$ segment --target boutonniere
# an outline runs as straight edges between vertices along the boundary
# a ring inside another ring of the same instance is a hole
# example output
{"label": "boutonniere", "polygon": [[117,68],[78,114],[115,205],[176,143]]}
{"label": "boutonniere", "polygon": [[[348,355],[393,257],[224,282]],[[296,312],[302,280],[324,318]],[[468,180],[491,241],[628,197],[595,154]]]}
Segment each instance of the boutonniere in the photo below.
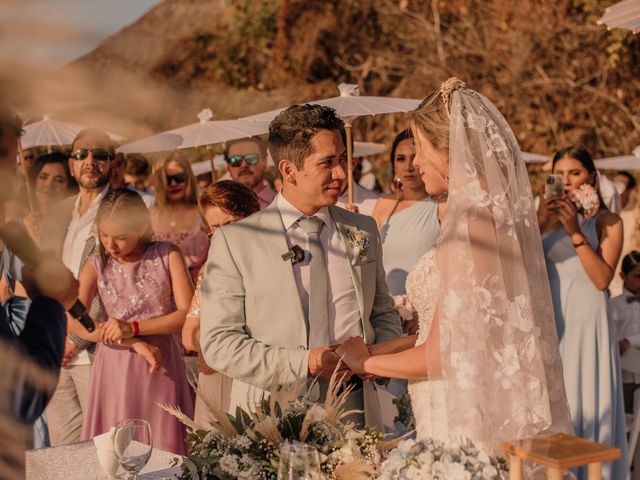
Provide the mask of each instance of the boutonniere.
{"label": "boutonniere", "polygon": [[352,261],[353,265],[363,262],[367,257],[371,244],[370,234],[368,232],[349,226],[345,226],[346,236],[348,243],[348,247],[352,254]]}

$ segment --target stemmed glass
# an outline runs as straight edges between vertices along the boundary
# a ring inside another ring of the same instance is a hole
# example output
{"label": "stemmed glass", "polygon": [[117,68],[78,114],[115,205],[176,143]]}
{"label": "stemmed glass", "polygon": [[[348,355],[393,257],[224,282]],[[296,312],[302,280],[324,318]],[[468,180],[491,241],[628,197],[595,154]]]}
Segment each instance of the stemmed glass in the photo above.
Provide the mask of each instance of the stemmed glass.
{"label": "stemmed glass", "polygon": [[284,445],[280,450],[280,459],[277,480],[318,480],[322,478],[319,457],[317,449],[307,444],[292,444]]}
{"label": "stemmed glass", "polygon": [[148,421],[140,419],[128,419],[120,422],[116,425],[113,439],[114,445],[114,452],[121,466],[129,475],[129,480],[136,480],[139,473],[147,463],[151,455],[152,449],[152,439],[150,425]]}

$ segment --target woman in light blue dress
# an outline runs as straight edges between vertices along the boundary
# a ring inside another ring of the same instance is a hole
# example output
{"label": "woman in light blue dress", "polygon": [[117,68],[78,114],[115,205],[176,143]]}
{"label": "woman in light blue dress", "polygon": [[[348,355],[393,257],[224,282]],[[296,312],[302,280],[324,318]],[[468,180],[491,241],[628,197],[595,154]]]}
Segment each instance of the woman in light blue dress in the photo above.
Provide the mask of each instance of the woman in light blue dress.
{"label": "woman in light blue dress", "polygon": [[405,283],[408,273],[422,256],[433,246],[439,234],[438,203],[428,197],[423,183],[412,163],[415,156],[415,147],[410,130],[404,130],[396,136],[391,149],[391,162],[395,191],[378,199],[373,209],[372,216],[376,219],[381,235],[383,251],[383,260],[390,294],[394,296],[406,294]]}
{"label": "woman in light blue dress", "polygon": [[[395,191],[390,194],[382,196],[376,201],[372,214],[378,225],[382,239],[383,261],[389,290],[399,308],[403,322],[403,331],[411,335],[416,333],[418,326],[418,318],[410,304],[406,299],[406,290],[405,285],[407,276],[421,257],[434,245],[440,231],[438,216],[438,203],[428,197],[423,181],[413,165],[413,160],[416,153],[413,138],[410,130],[404,130],[397,135],[392,145],[390,157]],[[405,394],[407,381],[392,379],[387,386],[387,391],[396,396]],[[393,433],[404,433],[403,427],[396,425],[395,429],[391,429]]]}
{"label": "woman in light blue dress", "polygon": [[[586,150],[569,147],[556,153],[553,162],[553,173],[562,176],[565,196],[542,199],[538,213],[552,294],[564,373],[565,386],[576,435],[591,440],[620,448],[623,454],[618,461],[606,464],[603,478],[613,480],[628,478],[629,470],[619,356],[614,326],[609,320],[607,310],[608,298],[607,289],[613,277],[622,246],[622,224],[619,216],[607,210],[602,202],[590,211],[581,216],[567,195],[587,183],[597,188],[597,174],[592,158]],[[579,478],[586,478],[586,472],[580,472]]]}

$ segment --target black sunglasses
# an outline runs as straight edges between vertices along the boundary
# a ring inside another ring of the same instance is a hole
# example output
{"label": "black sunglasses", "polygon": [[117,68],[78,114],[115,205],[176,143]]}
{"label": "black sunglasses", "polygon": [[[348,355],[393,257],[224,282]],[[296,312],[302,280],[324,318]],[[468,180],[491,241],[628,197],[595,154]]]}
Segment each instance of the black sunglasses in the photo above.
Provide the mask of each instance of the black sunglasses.
{"label": "black sunglasses", "polygon": [[226,159],[227,163],[233,166],[239,166],[244,159],[247,163],[247,164],[252,166],[257,164],[260,159],[259,155],[254,153],[250,153],[245,155],[234,155]]}
{"label": "black sunglasses", "polygon": [[179,174],[171,175],[167,175],[166,177],[167,181],[167,185],[172,184],[170,183],[174,182],[177,184],[181,184],[186,182],[187,180],[187,174],[185,173],[177,173]]}
{"label": "black sunglasses", "polygon": [[98,148],[96,149],[91,149],[81,148],[72,152],[70,156],[75,160],[82,161],[88,158],[89,154],[91,154],[94,160],[103,162],[113,160],[114,154],[107,150]]}

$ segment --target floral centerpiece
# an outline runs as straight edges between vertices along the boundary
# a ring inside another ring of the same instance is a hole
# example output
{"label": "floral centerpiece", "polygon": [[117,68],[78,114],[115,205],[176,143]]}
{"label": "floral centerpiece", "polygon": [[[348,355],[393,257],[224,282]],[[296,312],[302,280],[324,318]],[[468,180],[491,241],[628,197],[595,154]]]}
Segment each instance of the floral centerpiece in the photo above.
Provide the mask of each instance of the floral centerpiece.
{"label": "floral centerpiece", "polygon": [[299,386],[273,386],[268,399],[259,401],[247,411],[237,407],[235,415],[230,415],[213,405],[208,405],[214,418],[210,431],[200,428],[174,408],[165,406],[166,410],[173,414],[189,427],[190,432],[186,439],[190,447],[188,456],[183,458],[181,480],[276,479],[280,458],[280,450],[283,445],[299,442],[311,445],[318,450],[322,472],[326,479],[346,479],[353,480],[374,478],[381,461],[378,448],[381,444],[382,434],[368,428],[360,429],[347,419],[354,411],[344,411],[343,407],[353,387],[348,387],[339,392],[340,384],[334,372],[324,406],[309,401],[306,394],[301,400],[298,396]]}
{"label": "floral centerpiece", "polygon": [[[505,460],[491,458],[468,441],[446,444],[427,439],[418,441],[398,439],[389,441],[382,440],[383,435],[368,428],[358,429],[348,418],[354,411],[344,411],[344,405],[353,387],[341,388],[335,372],[330,381],[327,395],[324,405],[308,401],[308,393],[300,400],[300,385],[273,385],[268,399],[259,400],[248,411],[237,407],[235,415],[230,415],[215,405],[207,405],[214,419],[209,430],[200,427],[174,407],[162,406],[182,421],[190,430],[186,439],[190,446],[188,455],[182,459],[180,480],[247,480],[252,479],[277,480],[281,448],[292,443],[304,443],[317,449],[322,471],[322,478],[327,480],[404,479],[490,480],[502,478],[507,469]],[[407,409],[405,420],[410,422],[411,410]]]}
{"label": "floral centerpiece", "polygon": [[506,462],[503,458],[495,459],[490,457],[468,440],[457,443],[446,443],[428,439],[424,440],[406,440],[400,443],[398,447],[390,452],[387,459],[382,463],[379,480],[427,479],[438,480],[498,480],[506,478],[507,466]]}

